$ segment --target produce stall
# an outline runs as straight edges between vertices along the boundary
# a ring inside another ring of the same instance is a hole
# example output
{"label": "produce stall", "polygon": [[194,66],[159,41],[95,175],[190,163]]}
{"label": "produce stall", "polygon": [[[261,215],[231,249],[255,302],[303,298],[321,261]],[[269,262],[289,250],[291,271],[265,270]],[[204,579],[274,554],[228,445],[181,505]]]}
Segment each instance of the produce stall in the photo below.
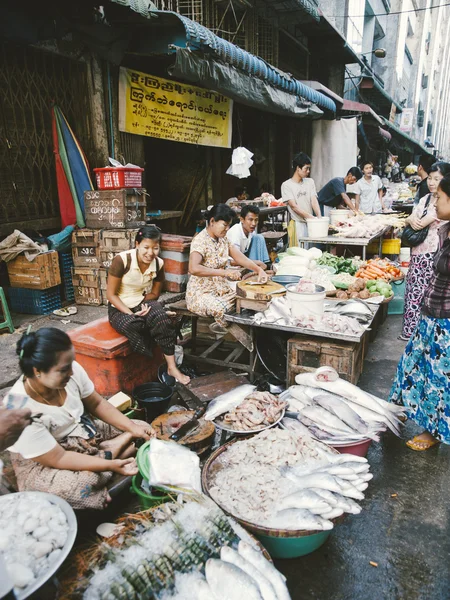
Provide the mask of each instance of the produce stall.
{"label": "produce stall", "polygon": [[379,254],[381,257],[382,251],[382,244],[384,235],[390,231],[391,227],[387,226],[374,235],[368,238],[347,238],[334,235],[314,239],[307,236],[302,237],[298,237],[300,245],[304,248],[306,244],[318,244],[325,245],[328,250],[337,246],[362,247],[362,259],[366,260],[367,247],[369,244],[378,240],[379,246]]}

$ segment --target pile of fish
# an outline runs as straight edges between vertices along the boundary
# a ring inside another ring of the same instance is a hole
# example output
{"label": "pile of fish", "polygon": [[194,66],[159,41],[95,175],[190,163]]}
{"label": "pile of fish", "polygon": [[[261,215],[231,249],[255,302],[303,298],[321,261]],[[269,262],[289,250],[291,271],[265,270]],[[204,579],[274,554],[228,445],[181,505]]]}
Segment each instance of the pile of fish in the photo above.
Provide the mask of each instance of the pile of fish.
{"label": "pile of fish", "polygon": [[333,528],[332,520],[345,512],[355,514],[361,510],[355,500],[362,500],[371,476],[367,459],[356,456],[336,453],[327,446],[313,439],[309,433],[299,437],[298,432],[274,428],[261,433],[247,440],[235,442],[213,462],[209,487],[209,494],[221,507],[234,516],[260,526],[276,529],[311,531],[329,530]]}
{"label": "pile of fish", "polygon": [[324,309],[327,314],[339,315],[349,317],[356,320],[363,325],[369,324],[373,318],[373,314],[371,309],[364,301],[357,299],[350,299],[342,302],[332,302],[326,303]]}
{"label": "pile of fish", "polygon": [[386,402],[360,389],[356,386],[340,378],[332,367],[321,367],[313,373],[303,373],[296,376],[297,385],[292,386],[279,397],[288,402],[290,411],[281,423],[289,430],[295,430],[301,435],[305,435],[306,431],[315,438],[324,442],[334,444],[349,444],[368,439],[379,441],[379,433],[389,428],[395,435],[400,435],[400,417],[404,414],[401,407]]}
{"label": "pile of fish", "polygon": [[223,418],[223,424],[229,428],[238,431],[259,431],[276,423],[280,418],[288,403],[280,400],[275,396],[268,392],[252,392],[239,406],[225,414]]}
{"label": "pile of fish", "polygon": [[273,298],[267,310],[263,312],[255,314],[254,319],[255,324],[259,325],[264,323],[298,327],[300,328],[324,332],[344,333],[352,335],[361,335],[365,330],[358,320],[352,316],[347,316],[338,312],[336,314],[326,313],[321,317],[310,315],[306,315],[300,319],[292,316],[290,308],[285,298]]}

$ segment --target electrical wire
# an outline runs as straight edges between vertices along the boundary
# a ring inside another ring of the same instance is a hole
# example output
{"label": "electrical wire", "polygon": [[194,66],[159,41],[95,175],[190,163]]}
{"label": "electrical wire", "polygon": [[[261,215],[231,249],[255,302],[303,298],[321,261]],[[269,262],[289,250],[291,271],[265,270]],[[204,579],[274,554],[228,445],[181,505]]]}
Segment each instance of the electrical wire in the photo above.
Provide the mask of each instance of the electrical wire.
{"label": "electrical wire", "polygon": [[322,14],[326,18],[349,18],[353,19],[358,18],[364,18],[367,16],[374,17],[383,16],[387,17],[388,16],[400,15],[410,13],[414,13],[441,8],[450,6],[450,2],[441,5],[412,9],[382,13],[376,13],[368,15],[348,15],[350,14],[342,15],[330,15]]}

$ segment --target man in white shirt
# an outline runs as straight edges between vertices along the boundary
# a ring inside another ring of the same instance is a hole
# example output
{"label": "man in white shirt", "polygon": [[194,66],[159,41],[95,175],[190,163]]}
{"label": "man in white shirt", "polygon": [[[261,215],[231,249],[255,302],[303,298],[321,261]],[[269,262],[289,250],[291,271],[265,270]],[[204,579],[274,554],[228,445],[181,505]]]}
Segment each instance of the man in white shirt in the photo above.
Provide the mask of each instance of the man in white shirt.
{"label": "man in white shirt", "polygon": [[374,166],[372,162],[368,161],[364,161],[361,166],[363,176],[357,183],[358,190],[356,194],[356,208],[367,214],[377,213],[384,210],[383,194],[382,187],[383,187],[381,179],[377,175],[373,175]]}
{"label": "man in white shirt", "polygon": [[260,210],[257,206],[245,205],[241,208],[240,217],[240,222],[231,227],[227,234],[227,239],[244,254],[259,266],[265,270],[270,261],[264,237],[261,234],[255,233],[257,228]]}
{"label": "man in white shirt", "polygon": [[282,184],[281,189],[281,193],[283,201],[287,202],[289,212],[296,225],[297,238],[307,236],[307,230],[306,219],[321,216],[314,180],[309,177],[311,166],[311,160],[309,156],[302,152],[294,156],[293,164],[294,170],[293,176]]}

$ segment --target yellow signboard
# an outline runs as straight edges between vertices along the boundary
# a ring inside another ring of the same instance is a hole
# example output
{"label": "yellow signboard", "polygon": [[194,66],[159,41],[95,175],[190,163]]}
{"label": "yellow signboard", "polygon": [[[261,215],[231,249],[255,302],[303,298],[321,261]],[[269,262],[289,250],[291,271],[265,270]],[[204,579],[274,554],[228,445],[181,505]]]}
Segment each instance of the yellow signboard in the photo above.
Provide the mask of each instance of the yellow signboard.
{"label": "yellow signboard", "polygon": [[119,129],[124,132],[186,143],[227,148],[231,147],[233,101],[216,92],[146,74],[141,72],[121,67],[119,78]]}

